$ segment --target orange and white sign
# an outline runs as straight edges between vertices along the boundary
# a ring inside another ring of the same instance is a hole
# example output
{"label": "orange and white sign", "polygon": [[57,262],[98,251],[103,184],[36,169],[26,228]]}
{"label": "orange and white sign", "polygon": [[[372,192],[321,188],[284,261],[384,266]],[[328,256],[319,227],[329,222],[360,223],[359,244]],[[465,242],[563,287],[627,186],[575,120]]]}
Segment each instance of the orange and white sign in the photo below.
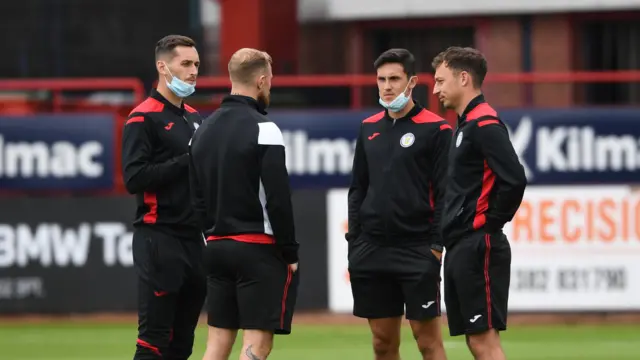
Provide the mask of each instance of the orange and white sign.
{"label": "orange and white sign", "polygon": [[348,210],[348,190],[344,189],[328,190],[327,199],[328,253],[329,303],[329,310],[337,312],[352,312],[353,301],[348,272],[348,261],[347,257],[348,245],[344,237],[347,228]]}
{"label": "orange and white sign", "polygon": [[527,189],[524,200],[512,222],[505,226],[505,233],[510,240],[512,251],[512,272],[510,294],[510,310],[640,310],[640,193],[629,186],[565,186],[561,187],[531,187]]}
{"label": "orange and white sign", "polygon": [[[551,187],[529,187],[519,210],[513,220],[505,226],[504,230],[510,242],[512,251],[512,263],[509,308],[516,311],[595,310],[640,310],[640,192],[629,186],[555,186]],[[347,190],[331,190],[328,195],[328,210],[329,300],[330,309],[337,312],[352,311],[352,298],[347,273],[347,244],[344,237],[347,214]]]}

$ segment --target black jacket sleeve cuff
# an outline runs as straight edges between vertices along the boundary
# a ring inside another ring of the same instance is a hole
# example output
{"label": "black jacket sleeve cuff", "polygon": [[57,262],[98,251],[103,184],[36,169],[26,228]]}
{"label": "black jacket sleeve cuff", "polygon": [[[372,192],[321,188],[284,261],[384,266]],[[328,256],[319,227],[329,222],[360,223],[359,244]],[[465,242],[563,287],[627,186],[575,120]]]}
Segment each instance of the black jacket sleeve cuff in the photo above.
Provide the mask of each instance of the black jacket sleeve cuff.
{"label": "black jacket sleeve cuff", "polygon": [[288,264],[294,264],[299,262],[298,254],[297,250],[292,249],[288,248],[283,248],[282,254],[284,261]]}
{"label": "black jacket sleeve cuff", "polygon": [[359,236],[359,234],[355,234],[347,232],[346,234],[345,232],[345,240],[349,242],[349,241],[356,240]]}
{"label": "black jacket sleeve cuff", "polygon": [[486,220],[485,225],[484,227],[486,232],[490,233],[492,232],[496,232],[502,230],[504,223],[503,223],[497,219],[487,214],[486,216]]}
{"label": "black jacket sleeve cuff", "polygon": [[284,261],[288,264],[293,264],[298,262],[299,261],[298,254],[298,245],[292,245],[286,244],[288,245],[279,245],[279,249],[282,257]]}

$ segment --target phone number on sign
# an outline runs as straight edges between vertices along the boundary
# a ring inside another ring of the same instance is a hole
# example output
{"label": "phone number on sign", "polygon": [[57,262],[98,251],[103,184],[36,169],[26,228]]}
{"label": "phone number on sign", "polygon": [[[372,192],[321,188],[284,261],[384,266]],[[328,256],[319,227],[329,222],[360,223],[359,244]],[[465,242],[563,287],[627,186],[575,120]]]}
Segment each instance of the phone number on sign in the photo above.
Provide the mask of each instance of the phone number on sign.
{"label": "phone number on sign", "polygon": [[627,272],[625,268],[607,268],[595,267],[593,268],[560,268],[556,270],[542,269],[517,269],[513,274],[514,285],[512,289],[519,292],[543,292],[550,291],[575,292],[625,291],[627,285]]}

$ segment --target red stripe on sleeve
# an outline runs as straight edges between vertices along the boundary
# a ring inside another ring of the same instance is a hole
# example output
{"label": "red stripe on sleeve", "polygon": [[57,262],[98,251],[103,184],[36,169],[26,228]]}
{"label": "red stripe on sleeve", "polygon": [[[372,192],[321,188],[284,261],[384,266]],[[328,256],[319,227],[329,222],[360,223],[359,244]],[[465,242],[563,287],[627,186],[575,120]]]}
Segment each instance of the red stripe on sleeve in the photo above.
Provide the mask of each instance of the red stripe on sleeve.
{"label": "red stripe on sleeve", "polygon": [[483,176],[481,193],[477,201],[476,208],[476,212],[473,223],[473,228],[477,230],[485,224],[486,220],[485,212],[489,209],[489,197],[490,193],[493,188],[495,181],[495,175],[488,165],[487,161],[485,159],[484,164],[484,169]]}
{"label": "red stripe on sleeve", "polygon": [[478,122],[478,127],[482,127],[488,125],[494,124],[498,124],[500,122],[497,120],[486,120]]}
{"label": "red stripe on sleeve", "polygon": [[145,192],[144,195],[144,203],[149,207],[149,211],[145,214],[143,218],[143,222],[149,224],[155,224],[157,220],[157,210],[158,206],[157,197],[155,193],[151,193]]}
{"label": "red stripe on sleeve", "polygon": [[132,123],[140,123],[145,121],[144,117],[142,116],[135,116],[137,117],[133,117],[129,119],[128,119],[125,125],[128,125]]}

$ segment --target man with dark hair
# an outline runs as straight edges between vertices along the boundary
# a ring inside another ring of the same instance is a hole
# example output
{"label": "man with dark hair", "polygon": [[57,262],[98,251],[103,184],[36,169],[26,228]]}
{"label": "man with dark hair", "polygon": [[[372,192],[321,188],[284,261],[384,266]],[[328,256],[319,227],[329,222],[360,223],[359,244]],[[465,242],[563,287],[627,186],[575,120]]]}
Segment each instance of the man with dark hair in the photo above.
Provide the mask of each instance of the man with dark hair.
{"label": "man with dark hair", "polygon": [[441,117],[426,110],[412,99],[411,94],[417,83],[414,56],[406,49],[392,49],[385,52],[374,62],[381,105],[386,109],[364,120],[357,139],[348,202],[348,231],[345,237],[348,242],[349,271],[354,303],[354,315],[368,319],[373,337],[373,349],[377,360],[398,360],[402,317],[405,311],[423,359],[446,360],[440,328],[440,259],[443,249],[439,225],[443,205],[447,166],[447,156],[453,130]]}
{"label": "man with dark hair", "polygon": [[508,240],[502,231],[503,226],[512,219],[521,203],[526,185],[525,172],[510,141],[507,129],[495,110],[485,102],[481,89],[487,70],[486,60],[480,52],[471,48],[451,47],[435,57],[432,64],[435,71],[435,85],[433,93],[437,95],[446,108],[454,110],[458,115],[458,125],[449,154],[448,178],[442,229],[446,251],[444,267],[445,297],[450,334],[454,336],[465,334],[470,351],[477,360],[501,360],[506,358],[500,343],[498,331],[506,331],[511,258],[511,252]]}
{"label": "man with dark hair", "polygon": [[204,240],[189,200],[188,145],[193,134],[202,121],[197,111],[182,101],[193,93],[200,63],[198,53],[192,40],[184,36],[170,35],[160,40],[156,47],[156,66],[159,76],[158,89],[153,89],[151,95],[130,113],[123,130],[122,159],[124,183],[129,193],[136,195],[137,203],[132,249],[134,264],[139,277],[138,296],[139,314],[137,348],[134,359],[166,359],[177,360],[188,359],[192,352],[194,333],[206,294],[206,280],[202,263]]}
{"label": "man with dark hair", "polygon": [[204,360],[227,360],[239,329],[244,329],[241,359],[264,360],[271,354],[274,334],[290,335],[298,285],[298,244],[296,240],[289,182],[286,166],[283,135],[277,125],[266,117],[266,109],[269,104],[272,75],[271,58],[266,52],[243,47],[230,58],[228,69],[232,85],[231,94],[223,99],[221,107],[205,121],[194,137],[190,148],[191,158],[190,175],[193,205],[199,215],[207,241],[205,261],[208,278],[208,293],[207,304],[209,333]]}

